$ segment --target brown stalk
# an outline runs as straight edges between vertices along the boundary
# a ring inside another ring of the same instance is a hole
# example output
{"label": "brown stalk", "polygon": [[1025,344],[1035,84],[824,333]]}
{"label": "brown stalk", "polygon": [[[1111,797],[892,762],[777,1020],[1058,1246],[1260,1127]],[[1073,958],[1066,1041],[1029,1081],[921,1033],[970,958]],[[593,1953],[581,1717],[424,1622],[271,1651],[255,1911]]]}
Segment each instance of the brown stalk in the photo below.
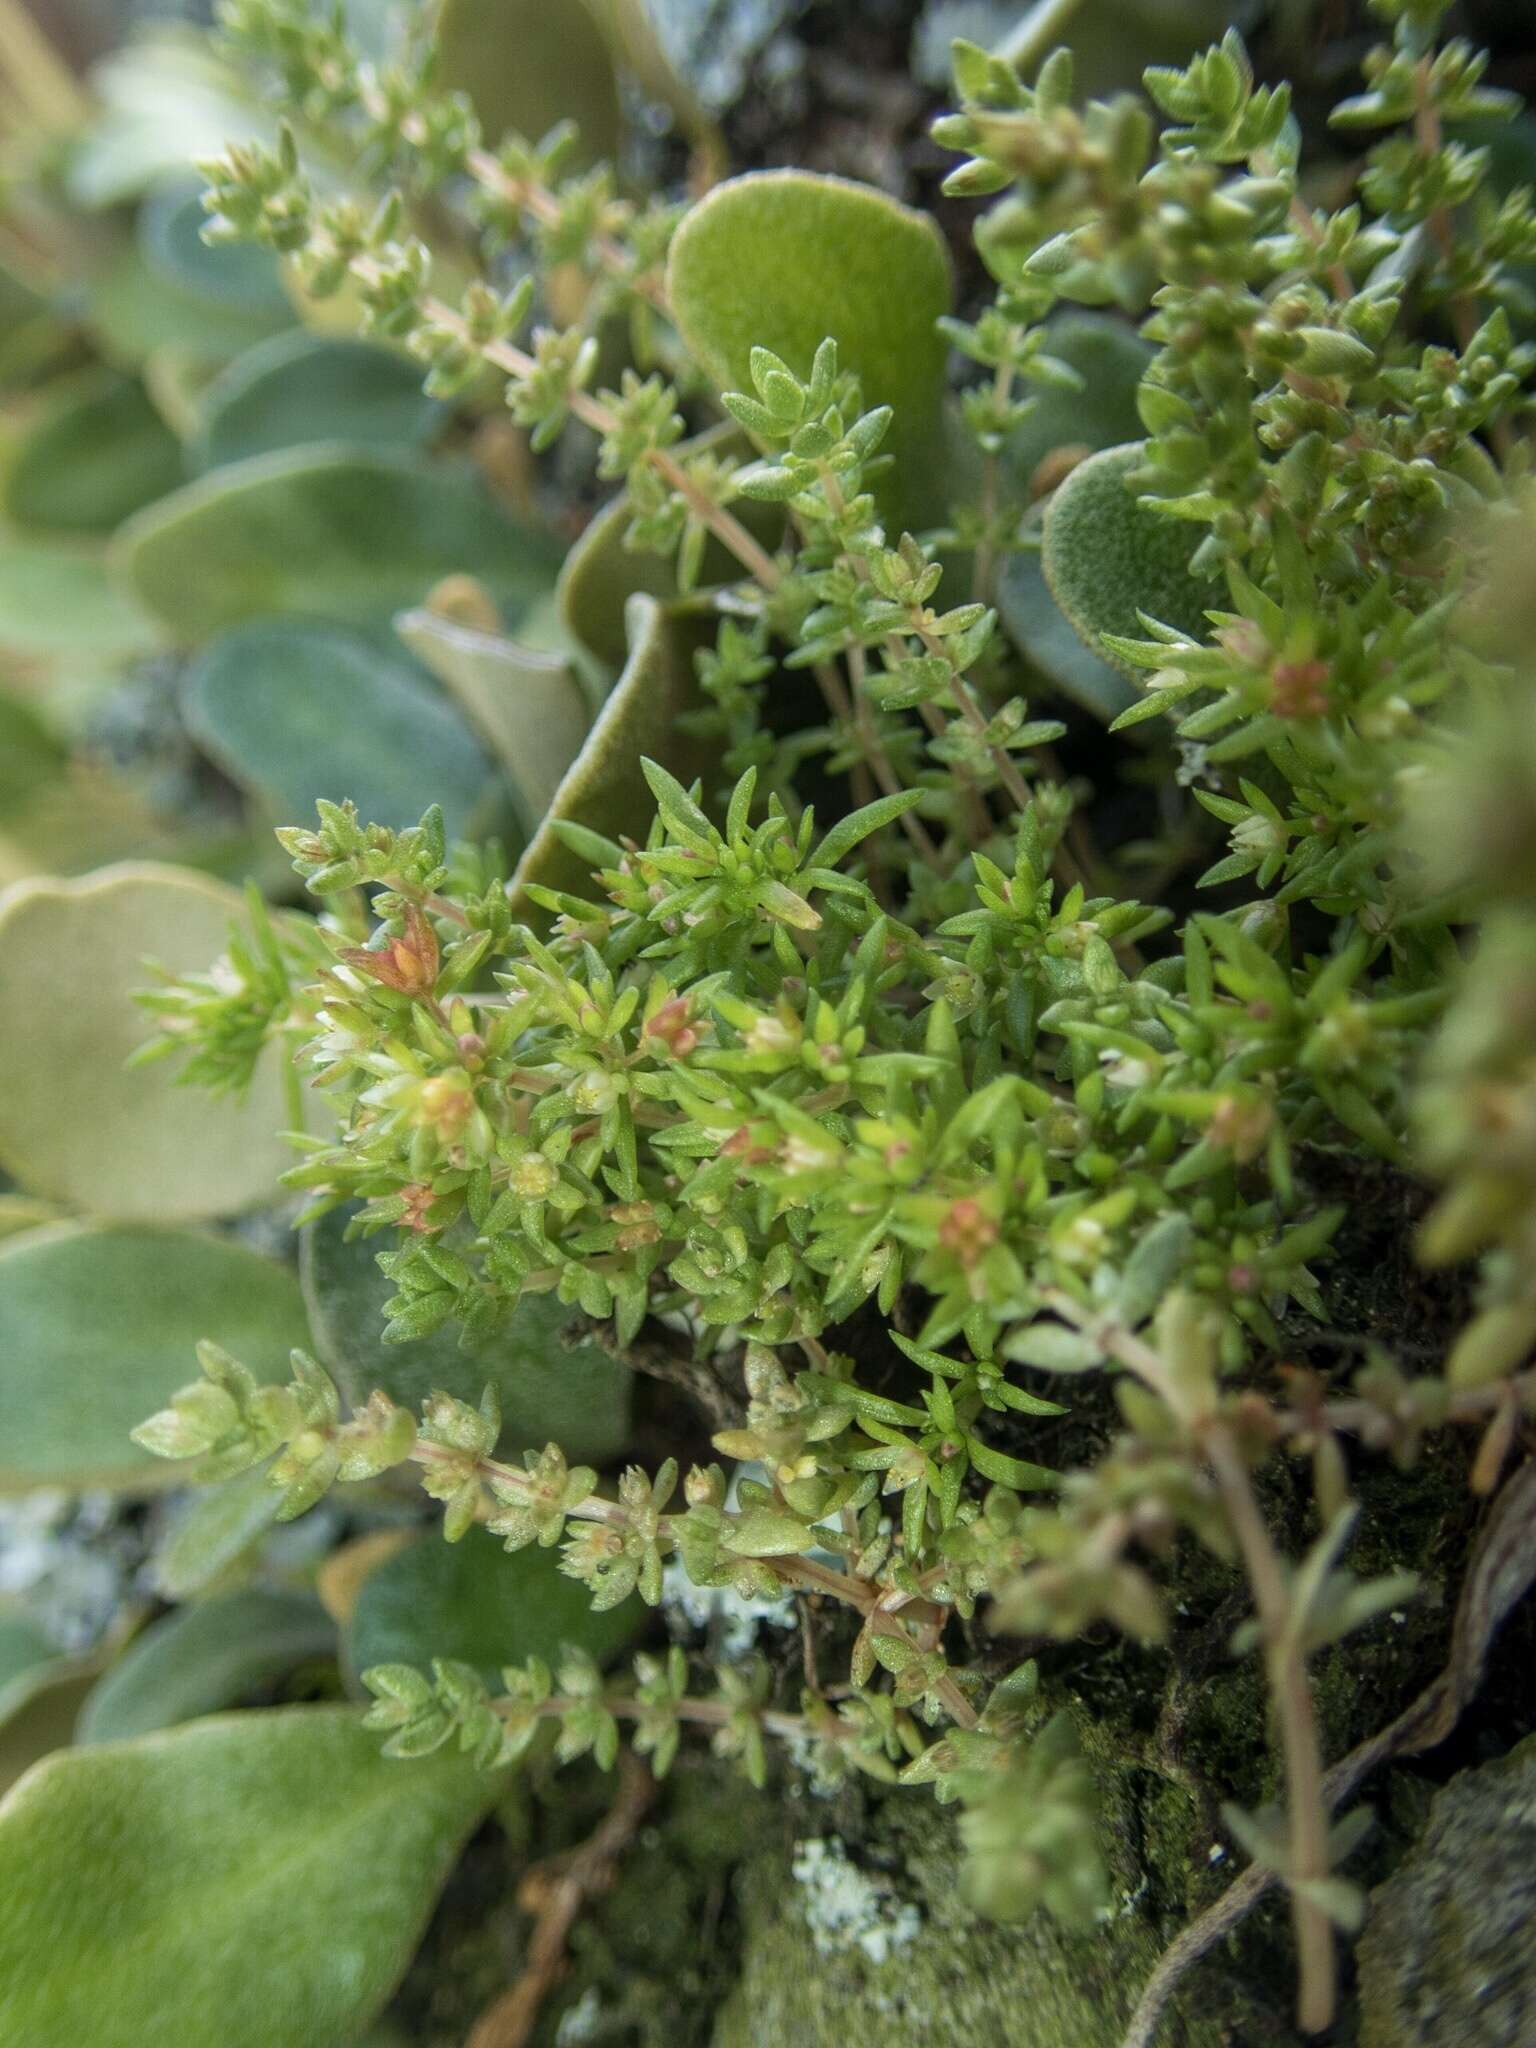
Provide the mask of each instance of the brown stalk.
{"label": "brown stalk", "polygon": [[655,1794],[655,1782],[647,1766],[628,1749],[619,1759],[617,1792],[612,1808],[594,1833],[572,1853],[528,1869],[517,1888],[518,1904],[535,1917],[521,1977],[479,2017],[465,2048],[526,2048],[545,2000],[565,1973],[568,1933],[585,1906],[611,1888],[621,1856],[633,1838]]}

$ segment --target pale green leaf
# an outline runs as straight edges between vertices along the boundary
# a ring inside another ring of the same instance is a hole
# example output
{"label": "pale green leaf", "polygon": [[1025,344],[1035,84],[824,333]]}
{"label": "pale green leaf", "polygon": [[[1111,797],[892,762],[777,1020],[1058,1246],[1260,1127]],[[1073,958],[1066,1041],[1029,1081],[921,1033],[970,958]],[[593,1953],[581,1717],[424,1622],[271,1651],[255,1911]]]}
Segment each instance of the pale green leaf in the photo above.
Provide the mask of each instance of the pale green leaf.
{"label": "pale green leaf", "polygon": [[195,1344],[207,1337],[221,1344],[262,1377],[285,1377],[288,1350],[307,1343],[307,1325],[296,1281],[287,1268],[239,1245],[189,1232],[134,1226],[56,1224],[0,1244],[0,1407],[7,1420],[0,1438],[0,1493],[36,1486],[112,1486],[139,1493],[185,1480],[185,1470],[146,1455],[129,1440],[129,1432],[196,1375]]}
{"label": "pale green leaf", "polygon": [[224,771],[284,819],[310,817],[317,798],[354,801],[362,818],[398,826],[414,823],[431,803],[441,804],[450,838],[495,825],[499,792],[491,760],[461,716],[411,660],[389,643],[355,629],[299,619],[263,619],[235,628],[212,642],[188,669],[183,680],[183,703],[190,732]]}
{"label": "pale green leaf", "polygon": [[147,1734],[240,1703],[248,1694],[285,1676],[301,1664],[329,1657],[335,1649],[335,1626],[321,1605],[310,1595],[254,1587],[222,1595],[162,1617],[136,1638],[99,1681],[84,1706],[75,1730],[76,1742],[94,1744]]}
{"label": "pale green leaf", "polygon": [[858,373],[865,407],[892,406],[895,417],[884,449],[895,458],[895,470],[879,491],[896,525],[919,526],[942,506],[942,421],[945,345],[934,323],[950,310],[951,274],[945,243],[931,219],[858,182],[794,170],[749,173],[718,186],[687,215],[671,245],[667,285],[674,316],[690,347],[720,389],[751,390],[749,357],[754,346],[771,349],[799,376],[808,376],[815,350],[826,336],[837,340],[841,368]]}
{"label": "pale green leaf", "polygon": [[496,1792],[498,1781],[462,1759],[434,1758],[407,1767],[386,1760],[351,1709],[293,1708],[215,1717],[172,1731],[55,1756],[31,1771],[0,1806],[0,2038],[36,2048],[139,2048],[158,2040],[217,2041],[220,2048],[326,2048],[373,2017],[397,1983],[462,1842]]}
{"label": "pale green leaf", "polygon": [[151,1034],[132,993],[152,981],[144,961],[152,957],[174,973],[204,968],[224,951],[231,918],[241,910],[237,892],[184,869],[148,863],[124,863],[73,881],[27,880],[0,895],[0,1041],[6,1048],[7,1086],[0,1094],[0,1164],[29,1190],[99,1215],[177,1220],[234,1212],[269,1198],[293,1154],[274,1134],[293,1123],[275,1053],[263,1057],[247,1097],[217,1099],[175,1085],[169,1063],[128,1070],[124,1062]]}

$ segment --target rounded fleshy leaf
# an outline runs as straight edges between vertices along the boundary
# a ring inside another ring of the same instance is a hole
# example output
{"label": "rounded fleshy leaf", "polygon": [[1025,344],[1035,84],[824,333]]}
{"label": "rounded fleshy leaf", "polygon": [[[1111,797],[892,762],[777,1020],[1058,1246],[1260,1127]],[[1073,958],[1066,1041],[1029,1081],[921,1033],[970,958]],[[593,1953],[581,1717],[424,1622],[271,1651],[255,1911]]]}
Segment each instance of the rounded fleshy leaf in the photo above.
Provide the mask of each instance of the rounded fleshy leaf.
{"label": "rounded fleshy leaf", "polygon": [[202,233],[209,219],[202,203],[202,181],[178,179],[155,188],[144,201],[137,224],[140,251],[152,274],[166,286],[261,321],[291,322],[293,311],[282,284],[278,260],[272,252],[253,244],[207,243]]}
{"label": "rounded fleshy leaf", "polygon": [[175,636],[192,642],[253,618],[283,613],[382,626],[449,574],[466,573],[482,579],[513,621],[553,584],[557,560],[549,541],[517,527],[498,510],[473,470],[458,465],[331,444],[253,457],[213,471],[130,520],[114,542],[115,560],[130,590]]}
{"label": "rounded fleshy leaf", "polygon": [[169,1228],[68,1224],[45,1227],[0,1243],[0,1404],[7,1421],[0,1439],[0,1494],[39,1486],[110,1487],[137,1494],[185,1481],[185,1468],[154,1458],[131,1442],[129,1432],[196,1375],[195,1345],[204,1338],[218,1342],[260,1377],[286,1377],[288,1351],[309,1341],[299,1284],[289,1268],[232,1242]]}
{"label": "rounded fleshy leaf", "polygon": [[749,392],[751,349],[768,347],[803,377],[824,337],[837,340],[841,368],[858,373],[865,407],[890,405],[895,414],[884,450],[895,458],[894,469],[878,490],[895,524],[917,527],[943,503],[941,417],[946,348],[935,324],[951,308],[951,268],[943,239],[932,220],[870,187],[836,177],[789,170],[753,172],[720,184],[686,215],[670,247],[667,290],[675,319],[693,353],[721,388]]}
{"label": "rounded fleshy leaf", "polygon": [[398,648],[355,629],[299,619],[272,619],[237,627],[214,640],[187,670],[182,690],[187,724],[199,743],[227,774],[285,819],[310,817],[317,797],[355,802],[362,817],[397,826],[412,823],[434,802],[442,805],[449,836],[463,836],[490,820],[497,798],[493,765],[476,736],[445,697]]}
{"label": "rounded fleshy leaf", "polygon": [[576,164],[612,158],[620,152],[624,125],[612,53],[592,10],[580,0],[552,6],[549,0],[444,0],[437,24],[438,74],[441,84],[466,91],[492,144],[510,131],[532,138],[542,137],[561,120],[572,120],[580,136]]}
{"label": "rounded fleshy leaf", "polygon": [[332,1655],[336,1631],[323,1607],[310,1595],[253,1587],[221,1595],[162,1617],[136,1638],[96,1685],[79,1716],[74,1740],[85,1745],[120,1740],[171,1727],[237,1703],[304,1664]]}
{"label": "rounded fleshy leaf", "polygon": [[377,1388],[413,1412],[438,1388],[474,1406],[488,1383],[494,1387],[501,1405],[504,1450],[558,1442],[574,1461],[603,1461],[622,1449],[627,1436],[631,1382],[629,1372],[595,1342],[565,1339],[573,1324],[573,1312],[550,1296],[531,1296],[519,1304],[505,1325],[484,1341],[461,1347],[457,1324],[406,1343],[382,1343],[386,1304],[395,1290],[376,1264],[376,1254],[392,1242],[388,1235],[347,1240],[348,1211],[337,1209],[305,1227],[300,1270],[317,1348],[351,1403],[360,1404]]}
{"label": "rounded fleshy leaf", "polygon": [[94,1214],[133,1219],[181,1220],[231,1213],[271,1198],[293,1152],[275,1135],[294,1122],[275,1054],[263,1056],[247,1097],[212,1099],[176,1084],[168,1062],[130,1069],[125,1063],[151,1034],[132,993],[152,983],[149,959],[176,973],[205,967],[224,952],[231,919],[240,912],[238,892],[189,871],[154,863],[124,863],[72,881],[26,880],[0,895],[0,1040],[6,1047],[8,1085],[0,1096],[0,1164],[28,1190]]}
{"label": "rounded fleshy leaf", "polygon": [[586,697],[568,661],[562,655],[521,645],[509,638],[419,608],[398,616],[395,630],[414,655],[437,677],[493,752],[506,774],[525,835],[533,832],[546,813],[562,777],[579,752],[590,723]]}
{"label": "rounded fleshy leaf", "polygon": [[102,552],[90,546],[65,543],[19,542],[0,540],[0,646],[9,652],[37,656],[107,660],[147,651],[158,637],[153,621],[110,576]]}
{"label": "rounded fleshy leaf", "polygon": [[625,607],[631,653],[578,754],[555,791],[544,823],[528,844],[512,880],[517,892],[532,884],[583,895],[589,892],[591,863],[563,842],[553,826],[563,820],[612,839],[624,834],[643,836],[654,814],[655,803],[639,765],[642,757],[659,760],[685,783],[710,766],[707,749],[678,728],[679,716],[695,704],[697,687],[692,660],[696,630],[672,616],[652,598],[636,594]]}
{"label": "rounded fleshy leaf", "polygon": [[5,512],[19,527],[41,531],[106,534],[136,510],[178,487],[185,478],[180,446],[137,381],[109,373],[80,380],[33,426],[14,453],[5,478]]}
{"label": "rounded fleshy leaf", "polygon": [[1044,524],[1042,563],[1051,594],[1088,649],[1111,660],[1102,644],[1102,634],[1145,637],[1141,614],[1201,638],[1208,629],[1205,608],[1222,603],[1222,588],[1216,581],[1190,575],[1189,562],[1203,529],[1139,503],[1126,481],[1143,460],[1142,442],[1104,449],[1077,466],[1051,498]]}
{"label": "rounded fleshy leaf", "polygon": [[495,1684],[500,1668],[536,1656],[553,1663],[564,1645],[582,1649],[601,1663],[619,1652],[643,1624],[646,1609],[636,1595],[603,1612],[593,1612],[588,1588],[560,1571],[558,1551],[533,1546],[508,1554],[494,1536],[474,1528],[460,1542],[449,1545],[434,1531],[379,1565],[362,1583],[343,1639],[346,1665],[354,1676],[383,1662],[425,1665],[435,1656],[461,1661],[479,1669],[488,1684]]}
{"label": "rounded fleshy leaf", "polygon": [[1143,432],[1136,402],[1137,389],[1155,352],[1126,322],[1104,314],[1081,312],[1057,316],[1046,327],[1045,353],[1075,370],[1084,382],[1077,392],[1046,385],[1032,389],[1030,411],[1008,440],[1002,459],[1009,477],[1019,491],[1025,495],[1042,462],[1057,450],[1072,448],[1094,451],[1138,440]]}
{"label": "rounded fleshy leaf", "polygon": [[[1047,352],[1079,373],[1084,387],[1075,393],[1045,385],[1035,394],[1029,415],[1013,433],[1003,454],[1004,473],[1023,506],[1052,481],[1047,472],[1051,459],[1067,451],[1095,451],[1127,442],[1141,432],[1135,393],[1153,352],[1126,323],[1107,316],[1088,313],[1062,316],[1049,323]],[[1008,555],[998,576],[997,601],[1002,623],[1022,655],[1065,695],[1108,723],[1135,700],[1135,693],[1120,670],[1082,640],[1049,591],[1038,553],[1021,552]]]}
{"label": "rounded fleshy leaf", "polygon": [[192,1489],[154,1553],[152,1568],[154,1587],[167,1600],[181,1600],[209,1586],[254,1548],[273,1526],[284,1495],[269,1482],[265,1466],[256,1466],[225,1480]]}
{"label": "rounded fleshy leaf", "polygon": [[89,2042],[92,2048],[143,2048],[148,2041],[209,2039],[210,2015],[221,2048],[331,2048],[371,2020],[400,1978],[459,1848],[502,1781],[458,1758],[430,1758],[404,1765],[386,1760],[352,1708],[291,1708],[213,1717],[176,1730],[56,1755],[29,1772],[0,1806],[0,2039],[39,2044]]}
{"label": "rounded fleshy leaf", "polygon": [[[39,1760],[71,1744],[84,1703],[100,1677],[102,1659],[95,1654],[85,1657],[57,1655],[40,1662],[18,1676],[0,1697],[0,1799]],[[4,2012],[3,1993],[0,1989],[0,2016]]]}
{"label": "rounded fleshy leaf", "polygon": [[262,341],[227,365],[200,395],[202,427],[193,452],[204,470],[287,448],[345,440],[351,446],[404,450],[428,441],[446,417],[443,406],[424,394],[420,368],[402,355],[360,341],[320,337],[298,329]]}

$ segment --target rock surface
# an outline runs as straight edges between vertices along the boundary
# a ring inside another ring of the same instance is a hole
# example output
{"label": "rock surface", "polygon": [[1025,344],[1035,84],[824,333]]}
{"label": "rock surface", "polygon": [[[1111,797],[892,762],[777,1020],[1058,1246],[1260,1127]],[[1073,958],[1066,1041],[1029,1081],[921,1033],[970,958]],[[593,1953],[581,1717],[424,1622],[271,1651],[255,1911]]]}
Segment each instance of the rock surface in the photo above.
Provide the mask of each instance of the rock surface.
{"label": "rock surface", "polygon": [[1423,1837],[1396,1873],[1373,1893],[1368,1924],[1359,1946],[1362,2048],[1530,2048],[1536,2041],[1536,1737],[1530,1737],[1500,1761],[1460,1773],[1435,1797]]}
{"label": "rock surface", "polygon": [[[755,1858],[738,1880],[742,1919],[741,1974],[715,2025],[713,2048],[888,2048],[895,2039],[937,2048],[1117,2048],[1133,2002],[1162,1946],[1132,1897],[1121,1897],[1101,1928],[1088,1935],[1066,1933],[1044,1912],[1016,1926],[989,1925],[964,1906],[956,1891],[957,1850],[951,1816],[928,1800],[910,1795],[881,1803],[866,1837],[851,1855],[830,1824],[819,1827],[816,1803],[808,1798],[797,1815],[797,1842],[788,1859],[772,1853]],[[1216,2026],[1188,2025],[1170,2017],[1165,2048],[1216,2048],[1224,2036]]]}

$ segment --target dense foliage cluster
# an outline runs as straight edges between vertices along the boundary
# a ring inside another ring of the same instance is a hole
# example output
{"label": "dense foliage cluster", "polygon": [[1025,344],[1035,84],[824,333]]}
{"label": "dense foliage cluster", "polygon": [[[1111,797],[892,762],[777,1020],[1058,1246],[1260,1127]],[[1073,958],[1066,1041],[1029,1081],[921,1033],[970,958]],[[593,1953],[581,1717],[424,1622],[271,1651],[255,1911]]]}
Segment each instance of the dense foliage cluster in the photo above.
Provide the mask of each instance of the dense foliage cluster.
{"label": "dense foliage cluster", "polygon": [[[1375,0],[1387,37],[1333,123],[1365,150],[1344,203],[1315,205],[1286,91],[1256,86],[1237,34],[1132,94],[1077,107],[1065,50],[1026,81],[1012,61],[957,45],[950,194],[997,197],[976,228],[992,296],[944,335],[980,371],[942,421],[942,474],[918,473],[901,409],[840,332],[794,351],[792,318],[734,350],[696,298],[689,239],[714,207],[633,206],[604,169],[567,169],[571,134],[487,142],[464,95],[438,87],[429,40],[382,68],[301,0],[228,0],[224,31],[284,101],[292,126],[209,167],[211,237],[264,244],[418,361],[435,396],[500,394],[536,450],[585,434],[599,478],[619,486],[628,561],[647,666],[684,676],[683,708],[647,746],[640,828],[559,803],[522,860],[335,800],[278,835],[319,912],[251,910],[223,960],[143,997],[189,1082],[242,1092],[275,1041],[307,1084],[293,1099],[306,1223],[348,1204],[392,1285],[386,1337],[490,1343],[540,1296],[708,1398],[718,1463],[626,1470],[613,1488],[554,1444],[505,1461],[495,1396],[343,1404],[330,1374],[299,1352],[291,1385],[270,1385],[219,1349],[138,1441],[215,1479],[263,1465],[292,1517],[342,1483],[413,1465],[455,1542],[480,1525],[511,1550],[552,1547],[598,1609],[662,1598],[670,1560],[697,1586],[840,1602],[857,1621],[847,1672],[785,1700],[763,1666],[722,1664],[702,1692],[683,1652],[643,1653],[627,1686],[582,1651],[508,1668],[501,1693],[456,1659],[365,1673],[394,1757],[455,1745],[495,1767],[558,1722],[558,1756],[613,1762],[623,1725],[660,1770],[692,1722],[761,1783],[770,1735],[816,1771],[928,1784],[963,1805],[969,1894],[988,1912],[1092,1923],[1107,1901],[1089,1771],[1066,1713],[1041,1709],[1031,1662],[993,1684],[957,1650],[960,1620],[1043,1641],[1112,1627],[1153,1643],[1170,1627],[1163,1566],[1188,1539],[1246,1572],[1283,1766],[1283,1804],[1227,1817],[1236,1840],[1290,1890],[1305,2028],[1333,2013],[1335,1931],[1360,1911],[1343,1865],[1365,1816],[1333,1813],[1307,1660],[1411,1596],[1411,1580],[1348,1571],[1353,1444],[1411,1463],[1442,1426],[1481,1429],[1474,1483],[1491,1493],[1536,1396],[1532,1003],[1536,785],[1509,565],[1533,532],[1524,443],[1536,213],[1527,192],[1494,193],[1474,131],[1515,111],[1465,43],[1439,40],[1444,0]],[[1319,1293],[1341,1211],[1323,1192],[1340,1149],[1441,1184],[1421,1247],[1429,1262],[1482,1257],[1477,1303],[1441,1374],[1374,1351],[1348,1385],[1267,1371]],[[1166,747],[1164,829],[1132,846],[1057,756],[1069,726],[1029,705],[1053,673],[1008,598],[1042,546],[1051,601],[1096,659],[1130,781]],[[1008,453],[1044,408],[1089,404],[1071,308],[1114,309],[1143,438],[1091,452],[1065,431],[1023,478]],[[1093,1460],[1064,1473],[1030,1457],[1033,1422],[1062,1415],[1089,1374],[1109,1374],[1116,1408]],[[1267,1521],[1255,1475],[1282,1454],[1310,1462],[1315,1540],[1293,1560]],[[446,205],[471,224],[483,269],[435,258],[422,223]],[[1191,895],[1208,813],[1227,837]],[[630,365],[603,384],[621,330]]]}

